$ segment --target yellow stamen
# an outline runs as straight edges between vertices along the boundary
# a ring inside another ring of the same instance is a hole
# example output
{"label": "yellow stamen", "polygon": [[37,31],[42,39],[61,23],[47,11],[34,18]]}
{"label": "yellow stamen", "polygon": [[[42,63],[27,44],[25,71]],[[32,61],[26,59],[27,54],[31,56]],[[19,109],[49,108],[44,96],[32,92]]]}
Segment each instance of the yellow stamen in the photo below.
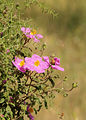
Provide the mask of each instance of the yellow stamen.
{"label": "yellow stamen", "polygon": [[34,62],[34,65],[38,67],[40,63],[38,59],[37,61]]}
{"label": "yellow stamen", "polygon": [[55,61],[52,57],[51,62],[52,63],[50,64],[55,65]]}
{"label": "yellow stamen", "polygon": [[33,35],[36,34],[36,30],[32,30],[33,31],[29,34]]}
{"label": "yellow stamen", "polygon": [[21,61],[19,65],[22,67],[25,63],[24,61]]}
{"label": "yellow stamen", "polygon": [[29,108],[29,112],[32,113],[33,113],[33,108],[31,108],[33,107]]}

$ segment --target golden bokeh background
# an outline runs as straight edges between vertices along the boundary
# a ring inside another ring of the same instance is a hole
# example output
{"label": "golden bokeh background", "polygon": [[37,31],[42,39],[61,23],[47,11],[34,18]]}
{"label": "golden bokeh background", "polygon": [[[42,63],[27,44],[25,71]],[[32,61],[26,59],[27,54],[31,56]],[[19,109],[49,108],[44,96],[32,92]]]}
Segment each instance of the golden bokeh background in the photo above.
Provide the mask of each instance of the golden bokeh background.
{"label": "golden bokeh background", "polygon": [[37,5],[36,7],[35,5],[33,6],[29,9],[24,9],[23,6],[23,2],[19,0],[22,6],[22,10],[21,12],[25,14],[22,14],[22,19],[31,18],[32,18],[32,24],[36,26],[40,32],[40,33],[44,35],[44,37],[43,42],[44,40],[47,44],[47,48],[45,52],[45,55],[49,55],[54,54],[61,59],[61,66],[64,67],[65,71],[62,73],[63,72],[58,72],[63,76],[67,75],[68,77],[67,83],[66,83],[68,88],[70,87],[72,82],[78,82],[78,88],[77,88],[70,93],[69,92],[69,96],[65,98],[64,97],[60,95],[56,95],[56,98],[51,102],[48,110],[47,110],[44,108],[40,111],[36,117],[35,115],[35,120],[60,120],[59,117],[59,113],[64,113],[64,115],[63,120],[86,120],[86,72],[86,0],[70,0],[72,1],[66,0],[39,0],[45,2],[45,4],[52,8],[53,8],[58,12],[58,16],[57,18],[53,18],[51,15],[43,13],[43,15]]}

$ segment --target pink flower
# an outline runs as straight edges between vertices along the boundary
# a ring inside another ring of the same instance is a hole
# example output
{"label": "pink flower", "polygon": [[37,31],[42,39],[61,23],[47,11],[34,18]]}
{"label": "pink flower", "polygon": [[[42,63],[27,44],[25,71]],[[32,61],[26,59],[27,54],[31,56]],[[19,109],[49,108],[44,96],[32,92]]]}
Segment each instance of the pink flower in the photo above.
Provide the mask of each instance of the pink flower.
{"label": "pink flower", "polygon": [[2,114],[0,114],[0,117],[4,117],[4,115]]}
{"label": "pink flower", "polygon": [[50,66],[45,62],[43,61],[41,57],[35,54],[30,58],[27,57],[25,58],[26,66],[25,66],[28,70],[35,71],[38,73],[44,73],[45,72],[45,68],[46,69]]}
{"label": "pink flower", "polygon": [[34,40],[34,42],[40,42],[39,38],[40,39],[44,37],[40,34],[38,34],[37,35],[36,30],[33,30],[29,28],[22,27],[21,30],[26,36],[26,37],[30,38]]}
{"label": "pink flower", "polygon": [[10,52],[9,48],[8,50],[7,48],[6,54]]}
{"label": "pink flower", "polygon": [[14,103],[13,97],[11,95],[10,98],[9,103]]}
{"label": "pink flower", "polygon": [[60,59],[56,57],[55,56],[52,60],[51,58],[51,62],[49,62],[49,57],[45,56],[43,58],[46,63],[54,69],[62,71],[64,71],[64,68],[62,68],[58,65],[60,65]]}
{"label": "pink flower", "polygon": [[25,63],[23,59],[20,59],[15,57],[15,63],[13,60],[12,62],[14,66],[16,66],[19,71],[24,72],[26,71],[25,67]]}

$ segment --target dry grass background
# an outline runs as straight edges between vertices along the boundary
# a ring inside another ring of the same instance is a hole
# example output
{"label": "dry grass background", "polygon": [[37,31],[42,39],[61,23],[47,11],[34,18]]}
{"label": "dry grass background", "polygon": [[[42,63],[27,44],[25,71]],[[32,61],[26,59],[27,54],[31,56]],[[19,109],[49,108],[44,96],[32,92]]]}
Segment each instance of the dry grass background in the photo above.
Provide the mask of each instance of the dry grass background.
{"label": "dry grass background", "polygon": [[[46,55],[54,54],[60,58],[61,58],[61,66],[63,66],[65,70],[65,72],[63,73],[59,72],[62,76],[67,75],[68,77],[67,85],[68,89],[69,87],[73,81],[76,82],[78,82],[79,86],[76,90],[72,91],[67,98],[65,98],[60,95],[56,95],[56,98],[50,104],[49,108],[47,111],[44,107],[41,111],[36,117],[35,115],[35,120],[59,120],[58,114],[64,112],[64,116],[63,120],[86,120],[86,2],[85,0],[79,1],[81,0],[70,0],[72,1],[66,0],[39,0],[44,2],[51,7],[56,9],[60,13],[58,17],[55,19],[52,18],[52,16],[45,14],[41,14],[40,10],[35,6],[30,9],[22,10],[25,14],[21,17],[25,19],[28,17],[32,17],[32,23],[36,25],[37,26],[39,31],[44,35],[44,39],[43,39],[47,44],[47,48],[45,52],[45,56]],[[22,0],[21,3],[22,5]]]}

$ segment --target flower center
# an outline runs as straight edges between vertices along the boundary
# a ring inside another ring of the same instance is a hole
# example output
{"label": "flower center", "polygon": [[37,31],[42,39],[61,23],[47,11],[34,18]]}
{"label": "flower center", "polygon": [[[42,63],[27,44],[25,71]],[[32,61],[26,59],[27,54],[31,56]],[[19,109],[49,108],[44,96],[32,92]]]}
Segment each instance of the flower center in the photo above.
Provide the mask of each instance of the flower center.
{"label": "flower center", "polygon": [[25,63],[24,61],[21,61],[19,65],[22,67]]}
{"label": "flower center", "polygon": [[36,30],[32,30],[30,34],[32,35],[36,34]]}
{"label": "flower center", "polygon": [[54,65],[55,65],[55,60],[53,59],[51,59],[51,64]]}
{"label": "flower center", "polygon": [[34,62],[34,65],[38,67],[40,63],[38,59],[37,61]]}

